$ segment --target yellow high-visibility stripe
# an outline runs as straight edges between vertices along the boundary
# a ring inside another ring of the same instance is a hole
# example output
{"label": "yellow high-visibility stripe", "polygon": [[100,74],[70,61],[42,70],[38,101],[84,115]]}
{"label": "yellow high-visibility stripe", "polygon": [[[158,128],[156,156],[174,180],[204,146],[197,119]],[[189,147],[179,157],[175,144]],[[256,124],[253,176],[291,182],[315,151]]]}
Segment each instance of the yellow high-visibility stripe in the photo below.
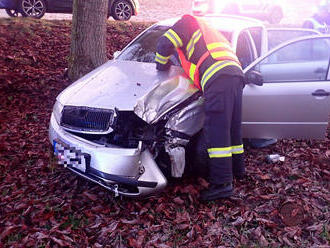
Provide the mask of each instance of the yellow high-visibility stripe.
{"label": "yellow high-visibility stripe", "polygon": [[167,64],[167,61],[164,61],[156,57],[155,60],[157,62],[164,65]]}
{"label": "yellow high-visibility stripe", "polygon": [[242,145],[232,146],[232,154],[240,154],[244,153],[243,143]]}
{"label": "yellow high-visibility stripe", "polygon": [[234,59],[238,59],[237,58],[233,53],[226,51],[219,51],[217,52],[211,52],[211,55],[214,59],[224,57],[230,57]]}
{"label": "yellow high-visibility stripe", "polygon": [[211,148],[207,149],[208,153],[210,158],[219,158],[230,157],[232,156],[231,147],[223,147],[221,148]]}
{"label": "yellow high-visibility stripe", "polygon": [[168,60],[169,60],[170,56],[164,57],[166,56],[163,56],[158,53],[156,53],[155,61],[161,64],[167,64]]}
{"label": "yellow high-visibility stripe", "polygon": [[221,151],[231,151],[232,147],[223,147],[221,148],[211,148],[207,149],[208,152]]}
{"label": "yellow high-visibility stripe", "polygon": [[203,91],[204,91],[204,88],[208,80],[218,71],[222,69],[227,66],[236,66],[240,68],[240,67],[236,62],[228,61],[219,61],[217,62],[216,62],[211,66],[207,69],[203,75],[201,82],[201,86]]}
{"label": "yellow high-visibility stripe", "polygon": [[210,158],[217,158],[232,157],[233,154],[241,154],[244,152],[243,145],[243,144],[241,145],[233,146],[229,147],[225,147],[211,148],[207,149],[208,153]]}
{"label": "yellow high-visibility stripe", "polygon": [[201,30],[197,30],[192,36],[192,37],[188,43],[187,48],[186,46],[187,56],[189,60],[192,55],[195,49],[195,45],[199,40],[201,38],[202,34],[200,31]]}
{"label": "yellow high-visibility stripe", "polygon": [[228,43],[222,42],[214,42],[216,43],[211,43],[207,45],[207,49],[210,50],[212,50],[216,48],[223,48],[223,47],[228,49],[231,50],[232,50],[232,48]]}
{"label": "yellow high-visibility stripe", "polygon": [[191,64],[189,72],[189,75],[192,80],[194,80],[194,76],[196,69],[196,65],[192,63]]}
{"label": "yellow high-visibility stripe", "polygon": [[209,157],[212,158],[221,158],[228,157],[232,157],[232,153],[228,153],[224,154],[209,154]]}
{"label": "yellow high-visibility stripe", "polygon": [[230,157],[232,156],[231,147],[223,147],[221,148],[211,148],[207,149],[208,153],[210,158],[219,158]]}
{"label": "yellow high-visibility stripe", "polygon": [[162,59],[167,60],[171,57],[169,56],[164,56],[158,53],[156,53],[156,56]]}
{"label": "yellow high-visibility stripe", "polygon": [[163,35],[171,41],[175,48],[182,47],[183,44],[181,39],[174,30],[170,29]]}

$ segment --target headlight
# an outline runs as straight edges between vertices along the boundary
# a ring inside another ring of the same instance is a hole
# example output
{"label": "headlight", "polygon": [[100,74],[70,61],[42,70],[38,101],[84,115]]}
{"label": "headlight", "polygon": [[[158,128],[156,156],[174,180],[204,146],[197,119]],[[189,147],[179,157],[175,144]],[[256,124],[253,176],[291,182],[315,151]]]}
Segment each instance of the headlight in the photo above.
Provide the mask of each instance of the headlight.
{"label": "headlight", "polygon": [[56,122],[60,125],[61,118],[62,114],[63,107],[64,107],[60,102],[56,100],[56,101],[53,107],[53,112]]}

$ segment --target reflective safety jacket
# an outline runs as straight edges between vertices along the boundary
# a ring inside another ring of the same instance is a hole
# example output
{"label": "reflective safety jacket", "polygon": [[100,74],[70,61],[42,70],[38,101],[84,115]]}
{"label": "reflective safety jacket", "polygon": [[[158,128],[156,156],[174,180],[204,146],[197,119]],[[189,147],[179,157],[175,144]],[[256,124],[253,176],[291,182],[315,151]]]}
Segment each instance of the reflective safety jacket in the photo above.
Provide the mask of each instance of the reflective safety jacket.
{"label": "reflective safety jacket", "polygon": [[170,56],[177,51],[182,67],[187,75],[200,90],[204,90],[206,83],[210,81],[221,74],[226,74],[238,76],[244,76],[238,59],[226,38],[219,32],[208,26],[204,21],[189,15],[185,15],[168,30],[158,41],[156,56],[155,60],[157,64],[157,69],[162,70],[168,69]]}

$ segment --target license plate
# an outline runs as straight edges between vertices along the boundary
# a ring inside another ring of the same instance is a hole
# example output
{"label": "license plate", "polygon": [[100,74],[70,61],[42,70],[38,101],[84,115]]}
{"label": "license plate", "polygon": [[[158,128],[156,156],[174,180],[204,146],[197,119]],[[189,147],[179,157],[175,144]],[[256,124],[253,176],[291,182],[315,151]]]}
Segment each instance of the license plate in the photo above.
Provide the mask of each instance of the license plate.
{"label": "license plate", "polygon": [[85,157],[82,152],[78,149],[71,147],[67,144],[60,140],[57,139],[53,141],[53,143],[54,153],[57,159],[59,164],[63,165],[65,167],[69,166],[77,169],[83,172],[86,172],[86,161]]}

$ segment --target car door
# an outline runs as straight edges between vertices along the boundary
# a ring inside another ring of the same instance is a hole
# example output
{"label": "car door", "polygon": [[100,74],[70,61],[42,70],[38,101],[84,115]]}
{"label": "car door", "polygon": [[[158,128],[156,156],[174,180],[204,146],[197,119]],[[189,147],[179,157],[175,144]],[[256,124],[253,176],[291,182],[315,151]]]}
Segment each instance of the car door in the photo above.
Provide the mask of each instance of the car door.
{"label": "car door", "polygon": [[270,50],[283,43],[292,39],[298,38],[304,36],[317,35],[321,35],[321,33],[316,30],[299,28],[267,28],[266,31],[267,29],[268,50]]}
{"label": "car door", "polygon": [[289,42],[272,51],[262,58],[258,59],[244,70],[247,76],[253,71],[259,72],[262,76],[264,81],[262,86],[251,84],[246,85],[243,95],[243,136],[249,138],[323,138],[327,128],[330,111],[330,91],[329,70],[330,48],[330,36],[321,36],[323,37],[303,38]]}

